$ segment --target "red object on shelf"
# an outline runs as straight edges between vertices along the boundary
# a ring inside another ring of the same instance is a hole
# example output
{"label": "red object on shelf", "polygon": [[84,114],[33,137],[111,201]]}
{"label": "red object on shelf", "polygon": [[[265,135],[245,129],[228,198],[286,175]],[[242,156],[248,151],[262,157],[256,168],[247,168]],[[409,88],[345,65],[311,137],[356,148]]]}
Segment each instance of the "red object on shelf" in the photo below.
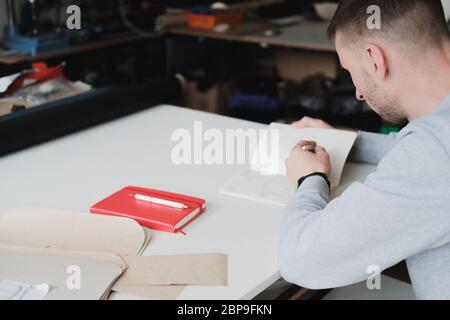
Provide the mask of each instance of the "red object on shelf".
{"label": "red object on shelf", "polygon": [[46,63],[42,62],[39,62],[32,64],[32,70],[25,72],[16,79],[14,81],[8,88],[5,95],[10,95],[28,85],[32,85],[44,82],[48,80],[57,79],[65,79],[63,72],[64,64],[61,64],[55,67],[48,67]]}
{"label": "red object on shelf", "polygon": [[[205,200],[189,196],[168,192],[143,188],[139,187],[128,186],[95,204],[90,209],[90,213],[130,218],[136,221],[141,225],[153,229],[175,233],[183,233],[182,229],[194,220],[205,211]],[[187,206],[184,210],[136,199],[133,195],[141,195],[181,203]]]}
{"label": "red object on shelf", "polygon": [[241,23],[243,19],[243,11],[227,11],[223,12],[210,14],[206,14],[192,13],[187,14],[187,18],[188,24],[190,28],[211,30],[215,28],[217,25],[222,24],[235,25]]}

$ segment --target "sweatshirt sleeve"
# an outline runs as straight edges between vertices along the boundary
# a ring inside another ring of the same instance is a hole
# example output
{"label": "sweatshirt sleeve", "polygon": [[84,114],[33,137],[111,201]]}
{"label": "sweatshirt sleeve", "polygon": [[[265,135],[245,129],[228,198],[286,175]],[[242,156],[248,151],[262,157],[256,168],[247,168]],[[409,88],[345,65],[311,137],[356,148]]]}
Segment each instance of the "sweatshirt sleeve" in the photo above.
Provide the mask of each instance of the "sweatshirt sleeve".
{"label": "sweatshirt sleeve", "polygon": [[450,190],[449,175],[443,175],[441,171],[433,168],[448,168],[448,155],[439,143],[425,134],[410,134],[399,141],[396,146],[380,164],[375,172],[363,183],[355,183],[340,197],[330,202],[329,189],[324,179],[318,176],[311,177],[304,181],[284,212],[280,234],[279,263],[281,274],[285,280],[310,289],[320,289],[340,287],[364,281],[371,275],[366,272],[370,266],[378,266],[382,271],[407,258],[429,249],[440,247],[450,242],[450,219],[448,205]]}
{"label": "sweatshirt sleeve", "polygon": [[373,164],[377,165],[391,150],[394,146],[397,133],[392,133],[388,135],[372,133],[362,131],[359,132],[357,140],[350,156],[350,161],[362,163],[366,163]]}

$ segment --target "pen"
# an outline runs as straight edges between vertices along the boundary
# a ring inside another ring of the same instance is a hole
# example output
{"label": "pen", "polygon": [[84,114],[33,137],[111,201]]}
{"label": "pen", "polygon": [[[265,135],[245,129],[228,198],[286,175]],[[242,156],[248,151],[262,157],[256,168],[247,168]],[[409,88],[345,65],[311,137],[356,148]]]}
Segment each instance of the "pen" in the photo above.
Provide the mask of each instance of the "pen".
{"label": "pen", "polygon": [[189,207],[185,205],[185,204],[177,202],[161,199],[154,197],[138,194],[129,194],[137,200],[139,200],[147,202],[166,206],[178,209],[185,209]]}

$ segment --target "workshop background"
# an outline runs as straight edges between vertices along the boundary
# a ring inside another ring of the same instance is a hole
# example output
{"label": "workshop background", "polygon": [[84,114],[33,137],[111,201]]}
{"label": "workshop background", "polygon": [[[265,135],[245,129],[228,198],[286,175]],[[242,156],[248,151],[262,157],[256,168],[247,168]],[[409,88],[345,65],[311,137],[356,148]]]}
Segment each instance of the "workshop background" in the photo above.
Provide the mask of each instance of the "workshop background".
{"label": "workshop background", "polygon": [[[326,29],[339,1],[291,0],[238,0],[234,1],[182,0],[0,0],[0,36],[2,44],[0,51],[0,154],[4,155],[27,147],[162,103],[168,103],[189,108],[267,124],[275,121],[289,123],[304,116],[321,118],[336,127],[383,133],[401,130],[402,126],[393,126],[384,122],[366,104],[355,99],[355,88],[348,73],[340,67],[333,41],[326,36]],[[405,274],[394,270],[385,281],[389,289],[379,293],[369,293],[360,285],[332,291],[326,298],[330,299],[351,298],[375,299],[397,297],[415,299]],[[71,15],[66,10],[69,5],[77,5],[81,10],[81,30],[68,30],[66,22]],[[443,0],[446,16],[450,20],[450,0]]]}

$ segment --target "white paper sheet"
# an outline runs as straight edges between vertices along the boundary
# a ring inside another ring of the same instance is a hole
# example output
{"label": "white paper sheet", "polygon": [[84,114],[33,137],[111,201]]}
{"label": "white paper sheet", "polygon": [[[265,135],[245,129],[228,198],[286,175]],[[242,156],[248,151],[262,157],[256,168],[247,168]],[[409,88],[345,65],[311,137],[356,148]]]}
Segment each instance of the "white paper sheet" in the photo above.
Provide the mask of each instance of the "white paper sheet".
{"label": "white paper sheet", "polygon": [[[258,157],[258,151],[267,155],[274,151],[271,144],[273,137],[273,133],[269,131],[268,135],[260,141],[258,148],[253,157],[253,162],[249,168],[229,180],[220,188],[219,193],[228,196],[240,198],[285,207],[295,192],[296,185],[289,180],[286,174],[285,160],[287,159],[292,148],[302,140],[315,141],[321,146],[325,148],[330,155],[331,167],[330,182],[333,191],[337,190],[340,184],[343,170],[348,156],[357,137],[357,133],[348,131],[309,128],[303,129],[297,129],[289,125],[273,123],[270,127],[271,130],[276,130],[279,135],[279,143],[277,146],[277,157],[271,156]],[[264,162],[271,159],[275,162]]]}
{"label": "white paper sheet", "polygon": [[43,284],[35,285],[13,281],[5,280],[0,281],[0,300],[42,300],[48,293],[50,289],[49,284]]}
{"label": "white paper sheet", "polygon": [[270,150],[271,143],[274,136],[273,131],[279,132],[278,157],[272,159],[276,161],[275,167],[273,161],[270,163],[262,163],[262,161],[256,161],[251,165],[251,169],[258,172],[263,175],[279,175],[286,176],[286,171],[285,162],[288,157],[293,147],[303,140],[314,141],[326,149],[330,156],[331,166],[330,182],[333,187],[337,187],[340,183],[341,176],[346,160],[357,137],[357,132],[337,130],[311,128],[297,129],[290,125],[275,123],[270,124],[270,130],[268,135],[260,141],[258,149],[255,153],[253,159],[258,159],[257,154],[263,150]]}

